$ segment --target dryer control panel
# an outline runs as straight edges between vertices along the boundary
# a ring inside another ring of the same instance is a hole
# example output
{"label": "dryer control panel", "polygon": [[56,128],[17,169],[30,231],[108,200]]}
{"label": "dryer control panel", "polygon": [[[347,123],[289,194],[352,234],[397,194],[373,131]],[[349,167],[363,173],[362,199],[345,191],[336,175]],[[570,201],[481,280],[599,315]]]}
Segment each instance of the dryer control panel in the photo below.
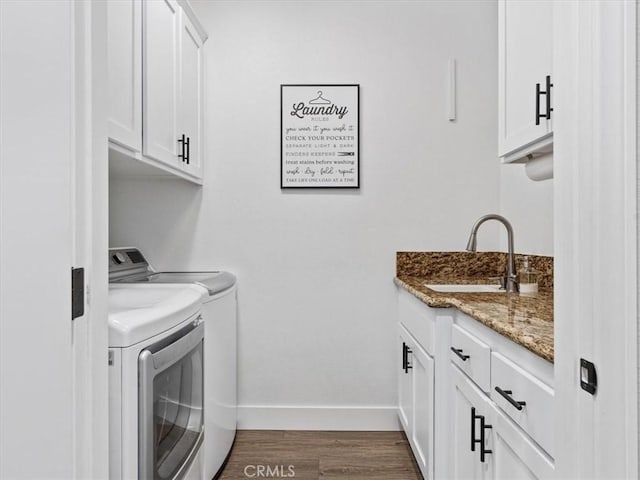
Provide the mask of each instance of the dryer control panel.
{"label": "dryer control panel", "polygon": [[109,249],[109,279],[112,280],[127,275],[132,275],[150,272],[149,265],[139,249],[132,247],[123,247],[121,248],[113,248]]}

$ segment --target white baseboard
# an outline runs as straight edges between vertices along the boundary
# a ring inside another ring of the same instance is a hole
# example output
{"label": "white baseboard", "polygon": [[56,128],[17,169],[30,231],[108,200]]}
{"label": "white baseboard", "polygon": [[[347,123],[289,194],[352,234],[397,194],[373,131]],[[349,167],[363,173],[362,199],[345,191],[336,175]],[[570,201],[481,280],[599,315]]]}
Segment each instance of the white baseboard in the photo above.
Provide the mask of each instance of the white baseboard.
{"label": "white baseboard", "polygon": [[239,405],[238,410],[238,429],[275,430],[312,430],[335,431],[400,431],[401,427],[395,406],[379,407],[318,407],[296,406],[267,406]]}

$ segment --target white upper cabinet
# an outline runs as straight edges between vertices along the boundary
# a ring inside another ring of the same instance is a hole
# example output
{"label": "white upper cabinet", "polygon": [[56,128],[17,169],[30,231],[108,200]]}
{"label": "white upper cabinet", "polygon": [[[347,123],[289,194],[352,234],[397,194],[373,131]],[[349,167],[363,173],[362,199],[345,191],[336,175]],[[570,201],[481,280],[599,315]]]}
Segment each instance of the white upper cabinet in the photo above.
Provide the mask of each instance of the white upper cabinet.
{"label": "white upper cabinet", "polygon": [[134,152],[140,152],[142,140],[141,83],[141,38],[141,1],[121,0],[107,3],[108,47],[108,86],[109,136],[111,141]]}
{"label": "white upper cabinet", "polygon": [[553,113],[552,37],[552,2],[548,0],[527,1],[523,0],[499,0],[499,155],[505,163],[524,159],[529,155],[552,151],[553,133],[552,123]]}
{"label": "white upper cabinet", "polygon": [[179,49],[178,38],[180,19],[180,11],[177,3],[170,0],[143,1],[143,108],[144,120],[143,143],[143,154],[149,157],[173,167],[179,167],[181,160],[177,156],[180,150],[178,140],[178,53]]}
{"label": "white upper cabinet", "polygon": [[184,163],[188,171],[195,176],[200,177],[202,173],[202,77],[202,42],[195,28],[189,18],[184,13],[181,17],[179,34],[180,54],[179,77],[179,95],[178,99],[179,111],[179,133],[182,144],[182,135],[185,135],[185,154]]}
{"label": "white upper cabinet", "polygon": [[202,96],[202,50],[206,34],[190,9],[187,2],[171,0],[110,0],[108,4],[108,39],[110,110],[109,134],[110,138],[110,168],[118,174],[175,175],[201,185],[203,176]]}

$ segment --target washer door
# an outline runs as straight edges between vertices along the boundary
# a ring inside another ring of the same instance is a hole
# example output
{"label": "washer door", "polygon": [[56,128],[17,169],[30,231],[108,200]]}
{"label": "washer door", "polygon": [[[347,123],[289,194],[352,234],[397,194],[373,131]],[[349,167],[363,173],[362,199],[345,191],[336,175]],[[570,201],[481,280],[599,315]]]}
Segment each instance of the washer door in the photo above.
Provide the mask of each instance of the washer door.
{"label": "washer door", "polygon": [[200,320],[164,340],[142,351],[138,359],[139,377],[139,479],[177,480],[183,477],[202,443],[203,429],[203,368],[204,324]]}

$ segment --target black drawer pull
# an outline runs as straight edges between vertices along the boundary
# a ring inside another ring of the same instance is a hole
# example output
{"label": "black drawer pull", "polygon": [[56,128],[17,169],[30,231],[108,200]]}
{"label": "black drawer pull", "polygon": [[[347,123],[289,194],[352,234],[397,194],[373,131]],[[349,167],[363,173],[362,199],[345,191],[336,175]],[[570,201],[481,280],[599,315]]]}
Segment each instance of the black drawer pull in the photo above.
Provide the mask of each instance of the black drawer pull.
{"label": "black drawer pull", "polygon": [[495,391],[501,395],[504,398],[513,406],[518,410],[521,411],[526,404],[526,402],[522,401],[518,401],[514,400],[511,396],[513,392],[510,390],[504,390],[497,386],[496,385],[495,390]]}
{"label": "black drawer pull", "polygon": [[451,351],[455,353],[462,361],[466,361],[466,360],[471,357],[468,355],[464,355],[463,353],[463,349],[458,349],[454,347],[451,347]]}

